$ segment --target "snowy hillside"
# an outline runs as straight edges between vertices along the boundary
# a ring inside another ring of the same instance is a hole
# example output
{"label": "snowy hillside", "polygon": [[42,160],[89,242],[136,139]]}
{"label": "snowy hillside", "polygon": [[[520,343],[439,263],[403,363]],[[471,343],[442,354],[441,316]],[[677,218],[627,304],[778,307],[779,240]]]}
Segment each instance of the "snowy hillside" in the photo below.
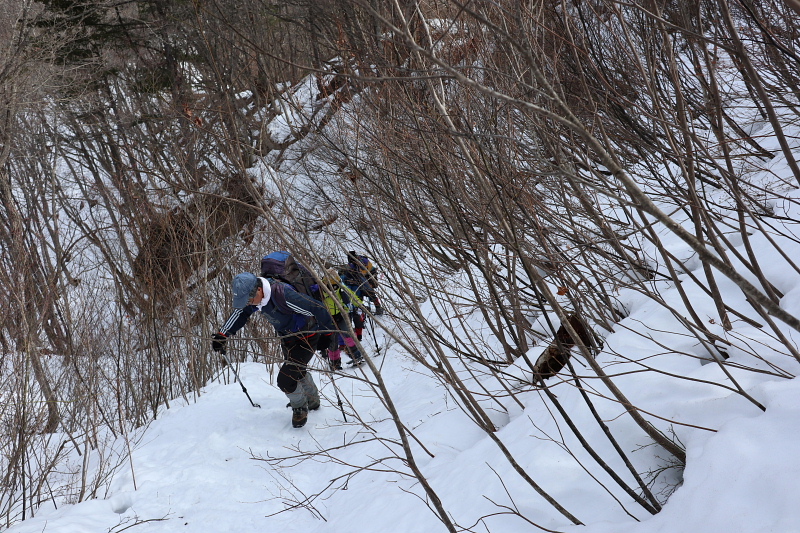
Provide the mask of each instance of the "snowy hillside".
{"label": "snowy hillside", "polygon": [[[324,398],[321,410],[311,413],[307,427],[292,430],[284,397],[272,383],[264,365],[246,362],[238,369],[251,397],[262,408],[253,408],[230,373],[204,388],[196,401],[175,403],[135,437],[130,462],[119,466],[107,497],[55,509],[43,507],[35,518],[12,527],[8,532],[205,532],[286,531],[335,532],[364,531],[417,533],[444,530],[426,504],[424,494],[403,461],[395,427],[368,384],[369,368],[350,369],[334,376],[347,421],[337,405],[337,392],[328,373],[315,373]],[[795,428],[800,424],[799,383],[747,372],[740,376],[748,391],[768,408],[764,413],[728,390],[675,381],[663,375],[631,375],[622,382],[629,395],[648,408],[706,429],[675,427],[686,447],[688,462],[683,481],[661,513],[651,518],[631,508],[639,523],[598,487],[557,442],[564,438],[570,452],[586,459],[576,440],[555,427],[535,390],[518,395],[524,409],[507,400],[508,414],[494,418],[501,428],[496,435],[512,450],[540,486],[577,517],[595,517],[585,527],[568,525],[517,475],[494,443],[464,416],[443,387],[436,386],[426,371],[377,333],[382,355],[376,358],[374,338],[364,337],[409,430],[419,442],[411,441],[415,459],[456,520],[471,531],[527,532],[535,530],[631,533],[680,532],[735,533],[800,531],[797,478],[800,473],[800,445]],[[681,369],[688,377],[700,380],[719,379],[717,366],[693,363]],[[633,349],[638,344],[636,331],[620,331],[607,338],[608,343]],[[574,389],[559,387],[554,390],[570,409],[577,407]],[[609,425],[625,423],[611,403],[603,406]],[[631,326],[639,319],[654,320],[646,306],[629,318]],[[622,442],[629,451],[643,443]]]}
{"label": "snowy hillside", "polygon": [[[671,2],[651,6],[618,2],[414,4],[410,14],[386,3],[312,2],[295,13],[244,0],[210,15],[205,2],[165,2],[163,14],[144,1],[124,14],[104,4],[91,21],[143,17],[115,46],[99,40],[90,78],[67,92],[73,71],[51,74],[58,62],[39,57],[39,46],[16,40],[44,66],[18,87],[48,86],[4,119],[18,128],[0,153],[0,291],[6,297],[0,318],[0,528],[11,533],[250,533],[529,533],[800,533],[800,382],[800,145],[797,35],[784,3]],[[263,254],[285,248],[319,272],[344,268],[350,249],[369,254],[379,269],[379,294],[387,311],[363,329],[369,364],[332,373],[317,354],[311,371],[324,399],[303,428],[295,429],[275,376],[282,361],[280,337],[258,314],[226,344],[233,367],[224,365],[209,343],[231,311],[231,278],[242,271],[258,272]],[[31,63],[22,55],[5,63],[23,73]],[[0,84],[0,95],[18,97],[25,89]]]}

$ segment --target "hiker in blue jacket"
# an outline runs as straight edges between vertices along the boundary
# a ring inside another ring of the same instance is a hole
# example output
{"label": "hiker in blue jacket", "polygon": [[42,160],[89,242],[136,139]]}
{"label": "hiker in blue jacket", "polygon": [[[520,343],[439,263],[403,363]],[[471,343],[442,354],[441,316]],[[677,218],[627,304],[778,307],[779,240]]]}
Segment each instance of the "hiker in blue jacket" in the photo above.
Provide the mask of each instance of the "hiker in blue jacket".
{"label": "hiker in blue jacket", "polygon": [[212,348],[215,352],[223,351],[228,337],[233,335],[243,327],[253,313],[260,311],[272,325],[281,340],[281,347],[285,361],[278,372],[277,385],[287,396],[292,410],[292,425],[296,428],[303,427],[307,420],[308,411],[320,408],[319,392],[307,367],[316,350],[327,350],[334,339],[332,319],[323,303],[296,291],[291,285],[276,280],[258,277],[248,272],[235,276],[232,286],[234,310],[219,332],[213,335]]}

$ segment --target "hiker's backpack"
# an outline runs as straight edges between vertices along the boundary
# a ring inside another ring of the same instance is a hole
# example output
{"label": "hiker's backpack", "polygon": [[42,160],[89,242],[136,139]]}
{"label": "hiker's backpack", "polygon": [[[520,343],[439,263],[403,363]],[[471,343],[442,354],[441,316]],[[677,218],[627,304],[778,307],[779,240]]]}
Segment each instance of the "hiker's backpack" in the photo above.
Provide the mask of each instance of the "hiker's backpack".
{"label": "hiker's backpack", "polygon": [[318,279],[309,268],[303,265],[299,262],[287,251],[277,251],[264,256],[261,261],[261,277],[268,278],[272,278],[287,283],[293,287],[296,291],[321,301],[321,296]]}
{"label": "hiker's backpack", "polygon": [[355,254],[355,252],[348,252],[348,268],[351,272],[351,279],[355,280],[360,277],[365,281],[373,288],[377,288],[378,284],[377,277],[377,268],[373,265],[371,261],[367,256]]}
{"label": "hiker's backpack", "polygon": [[[277,251],[263,257],[261,263],[261,277],[281,281],[297,292],[311,297],[322,302],[322,297],[318,280],[311,270],[294,259],[288,251]],[[285,286],[278,284],[273,284],[272,297],[275,304],[283,313],[295,315],[295,324],[292,330],[299,331],[307,326],[307,317],[294,313],[287,305],[284,292]]]}
{"label": "hiker's backpack", "polygon": [[358,271],[353,269],[348,266],[339,270],[340,276],[345,284],[351,287],[360,287],[367,279]]}

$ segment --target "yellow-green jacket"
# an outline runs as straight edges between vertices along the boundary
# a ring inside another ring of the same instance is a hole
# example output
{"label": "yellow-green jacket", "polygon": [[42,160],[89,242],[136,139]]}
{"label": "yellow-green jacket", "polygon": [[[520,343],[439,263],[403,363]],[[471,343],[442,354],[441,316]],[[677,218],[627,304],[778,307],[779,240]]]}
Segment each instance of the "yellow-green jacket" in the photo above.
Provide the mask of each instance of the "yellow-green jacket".
{"label": "yellow-green jacket", "polygon": [[[360,298],[351,290],[345,286],[337,286],[331,290],[331,291],[345,309],[351,310],[355,307],[361,307],[363,304]],[[326,307],[331,316],[335,316],[340,312],[332,296],[326,294],[323,300]]]}

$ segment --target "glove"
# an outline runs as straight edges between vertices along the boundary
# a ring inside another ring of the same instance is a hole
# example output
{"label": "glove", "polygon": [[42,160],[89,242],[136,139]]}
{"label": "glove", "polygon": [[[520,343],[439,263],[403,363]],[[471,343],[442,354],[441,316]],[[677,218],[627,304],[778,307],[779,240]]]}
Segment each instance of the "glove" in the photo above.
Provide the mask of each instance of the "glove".
{"label": "glove", "polygon": [[212,337],[212,350],[215,352],[222,352],[225,350],[225,346],[227,341],[226,335],[219,333],[215,333]]}

